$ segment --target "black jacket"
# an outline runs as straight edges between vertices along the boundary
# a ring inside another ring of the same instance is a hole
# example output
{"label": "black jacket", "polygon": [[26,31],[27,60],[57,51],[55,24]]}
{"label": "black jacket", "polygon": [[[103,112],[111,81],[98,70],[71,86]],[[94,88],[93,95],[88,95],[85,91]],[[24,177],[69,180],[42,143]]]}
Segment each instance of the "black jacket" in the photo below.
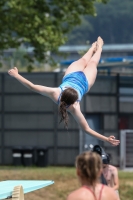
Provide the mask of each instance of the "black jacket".
{"label": "black jacket", "polygon": [[100,181],[102,184],[107,185],[107,183],[106,179],[105,179],[103,174],[101,174]]}

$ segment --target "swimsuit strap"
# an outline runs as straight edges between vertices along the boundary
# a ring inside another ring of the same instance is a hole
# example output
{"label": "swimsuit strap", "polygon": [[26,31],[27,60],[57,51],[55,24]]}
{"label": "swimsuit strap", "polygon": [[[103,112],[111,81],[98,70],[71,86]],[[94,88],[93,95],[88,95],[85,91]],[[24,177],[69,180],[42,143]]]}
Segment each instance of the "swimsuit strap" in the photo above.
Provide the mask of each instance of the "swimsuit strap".
{"label": "swimsuit strap", "polygon": [[102,193],[104,186],[103,184],[100,191],[99,200],[101,200]]}
{"label": "swimsuit strap", "polygon": [[[97,199],[94,192],[87,186],[85,184],[83,187],[89,190],[93,195],[95,199],[96,200],[97,200]],[[104,187],[104,185],[102,185],[100,192],[100,194],[98,200],[101,200],[102,191]]]}
{"label": "swimsuit strap", "polygon": [[87,186],[85,184],[83,187],[89,190],[93,195],[95,199],[96,200],[97,200],[97,199],[94,192]]}

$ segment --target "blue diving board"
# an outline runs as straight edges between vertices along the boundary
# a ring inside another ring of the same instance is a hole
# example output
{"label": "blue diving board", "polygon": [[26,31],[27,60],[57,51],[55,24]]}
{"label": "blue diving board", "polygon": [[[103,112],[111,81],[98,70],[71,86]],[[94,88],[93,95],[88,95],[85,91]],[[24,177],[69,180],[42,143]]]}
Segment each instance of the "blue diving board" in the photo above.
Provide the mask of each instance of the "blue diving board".
{"label": "blue diving board", "polygon": [[6,181],[1,181],[0,184],[0,199],[4,199],[12,196],[12,193],[15,186],[17,186],[21,185],[23,188],[23,190],[24,194],[30,192],[35,191],[33,190],[37,190],[50,185],[54,183],[54,181],[50,180],[43,181],[41,180],[16,180],[18,181],[13,180],[10,180]]}

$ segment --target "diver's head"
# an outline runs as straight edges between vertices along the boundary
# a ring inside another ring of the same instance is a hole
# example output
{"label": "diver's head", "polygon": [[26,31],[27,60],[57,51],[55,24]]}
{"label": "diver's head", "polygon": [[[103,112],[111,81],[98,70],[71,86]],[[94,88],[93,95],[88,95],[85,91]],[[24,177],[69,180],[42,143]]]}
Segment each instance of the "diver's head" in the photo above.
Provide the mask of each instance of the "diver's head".
{"label": "diver's head", "polygon": [[65,126],[67,129],[68,125],[68,115],[66,109],[71,105],[75,103],[78,98],[78,94],[77,91],[72,88],[68,88],[64,90],[61,95],[60,103],[59,108],[59,112],[61,116],[60,122],[64,121]]}

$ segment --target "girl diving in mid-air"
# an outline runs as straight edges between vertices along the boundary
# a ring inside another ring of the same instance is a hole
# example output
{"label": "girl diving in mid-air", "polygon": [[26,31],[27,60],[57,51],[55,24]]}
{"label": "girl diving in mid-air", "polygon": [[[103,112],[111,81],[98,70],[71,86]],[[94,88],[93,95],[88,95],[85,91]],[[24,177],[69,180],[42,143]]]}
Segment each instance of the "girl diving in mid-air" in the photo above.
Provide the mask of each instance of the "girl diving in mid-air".
{"label": "girl diving in mid-air", "polygon": [[110,143],[115,146],[119,144],[119,140],[116,140],[114,136],[107,137],[98,133],[90,128],[85,118],[80,109],[80,102],[84,94],[86,94],[94,84],[97,74],[97,68],[100,58],[102,50],[103,42],[102,38],[98,36],[97,42],[93,43],[91,47],[85,55],[78,60],[72,63],[67,69],[63,78],[62,82],[60,86],[56,88],[48,87],[40,85],[36,85],[29,81],[23,77],[18,73],[18,70],[15,66],[14,68],[9,70],[8,72],[10,76],[14,77],[16,79],[22,84],[29,89],[40,94],[48,97],[52,100],[57,104],[59,108],[59,112],[61,116],[61,121],[64,121],[66,128],[68,125],[68,111],[72,115],[81,128],[83,130],[87,133],[103,141],[109,142]]}

